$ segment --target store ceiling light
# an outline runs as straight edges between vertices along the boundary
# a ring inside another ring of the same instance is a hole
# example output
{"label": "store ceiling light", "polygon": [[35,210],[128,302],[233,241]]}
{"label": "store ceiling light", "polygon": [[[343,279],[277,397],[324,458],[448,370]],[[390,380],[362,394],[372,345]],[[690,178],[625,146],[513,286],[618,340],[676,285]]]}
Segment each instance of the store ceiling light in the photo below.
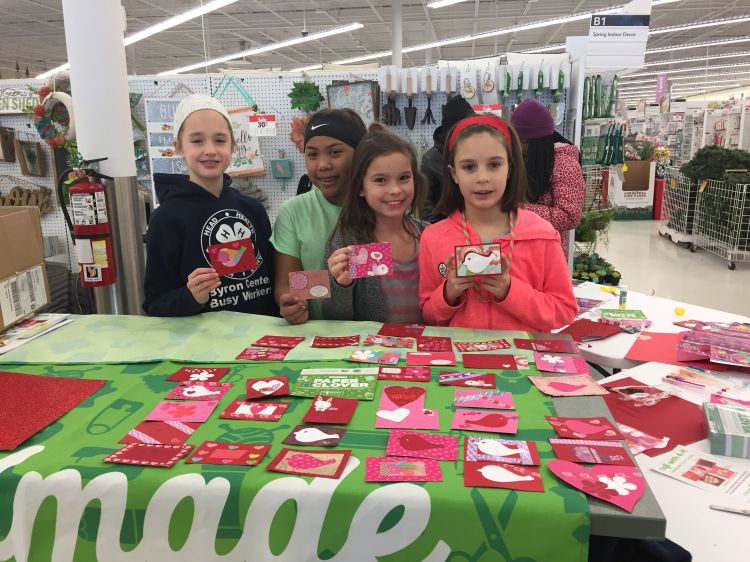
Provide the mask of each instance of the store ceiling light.
{"label": "store ceiling light", "polygon": [[232,54],[170,70],[159,73],[158,75],[167,75],[176,74],[225,62],[239,58],[255,55],[269,51],[276,50],[306,42],[318,40],[331,36],[360,29],[364,26],[356,22],[351,24],[334,28],[324,31],[279,42]]}
{"label": "store ceiling light", "polygon": [[[238,0],[215,0],[177,15],[129,36],[124,39],[124,45],[128,46],[156,34],[181,24],[185,22],[222,8],[237,1]],[[64,64],[36,76],[36,79],[43,79],[70,68],[69,62]]]}
{"label": "store ceiling light", "polygon": [[[713,80],[709,82],[704,82],[691,84],[673,85],[672,90],[681,90],[695,86],[706,87],[710,87],[714,84],[724,84],[733,83],[738,81],[743,82],[750,82],[750,76],[744,76],[726,80]],[[647,86],[625,90],[620,90],[620,94],[624,96],[632,94],[655,91],[656,87],[655,85],[653,86]]]}
{"label": "store ceiling light", "polygon": [[746,36],[744,37],[739,37],[723,40],[712,41],[700,43],[687,44],[674,46],[671,46],[646,50],[646,55],[651,54],[665,52],[698,48],[707,48],[724,45],[740,43],[746,42],[750,42],[750,36]]}
{"label": "store ceiling light", "polygon": [[468,0],[436,0],[436,1],[428,3],[426,7],[436,9],[452,5],[460,3],[467,1]]}
{"label": "store ceiling light", "polygon": [[322,64],[315,64],[317,65],[313,65],[302,67],[291,69],[290,72],[303,72],[322,69]]}
{"label": "store ceiling light", "polygon": [[649,35],[654,35],[687,30],[725,25],[729,25],[746,22],[750,21],[750,15],[737,16],[737,17],[714,20],[698,22],[681,25],[669,26],[652,30],[649,31]]}
{"label": "store ceiling light", "polygon": [[[669,77],[670,81],[674,84],[684,80],[692,81],[695,80],[712,80],[716,78],[731,77],[736,77],[734,78],[750,76],[750,69],[746,69],[739,72],[730,72],[707,74],[700,74],[684,76]],[[631,84],[625,83],[619,87],[623,92],[633,88],[641,87],[645,84],[653,83],[657,83],[657,79],[648,79],[646,80],[640,80]]]}
{"label": "store ceiling light", "polygon": [[742,51],[733,53],[710,55],[711,56],[695,57],[650,62],[643,65],[646,67],[661,66],[703,61],[729,58],[733,58],[750,55],[750,51]]}
{"label": "store ceiling light", "polygon": [[722,65],[718,65],[707,67],[694,67],[679,69],[674,69],[657,71],[631,74],[619,77],[620,83],[625,84],[629,80],[646,76],[655,76],[659,74],[665,74],[670,75],[688,72],[711,71],[722,69],[750,66],[750,62],[746,62],[744,63],[738,63]]}

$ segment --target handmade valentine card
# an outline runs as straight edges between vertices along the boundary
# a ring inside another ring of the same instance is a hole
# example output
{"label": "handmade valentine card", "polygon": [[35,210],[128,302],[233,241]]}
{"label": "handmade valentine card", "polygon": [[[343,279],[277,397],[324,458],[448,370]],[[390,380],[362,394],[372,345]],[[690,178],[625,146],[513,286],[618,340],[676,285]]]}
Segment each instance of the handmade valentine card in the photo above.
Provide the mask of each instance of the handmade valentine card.
{"label": "handmade valentine card", "polygon": [[313,299],[330,298],[331,294],[330,290],[329,273],[327,270],[309,270],[305,271],[297,271],[288,273],[289,287],[289,293],[301,299]]}
{"label": "handmade valentine card", "polygon": [[367,457],[365,480],[369,482],[432,481],[442,481],[442,476],[438,460],[419,458],[393,457]]}
{"label": "handmade valentine card", "polygon": [[365,363],[382,364],[389,364],[394,365],[398,363],[401,357],[400,352],[379,350],[361,349],[353,351],[348,359],[349,361]]}
{"label": "handmade valentine card", "polygon": [[579,356],[564,355],[560,355],[549,353],[534,352],[534,359],[537,370],[548,372],[575,374],[588,374],[590,371],[584,358]]}
{"label": "handmade valentine card", "polygon": [[545,352],[560,353],[579,353],[578,347],[572,340],[562,339],[536,339],[514,338],[514,344],[516,348]]}
{"label": "handmade valentine card", "polygon": [[357,245],[352,245],[349,260],[349,273],[352,279],[383,276],[392,275],[393,272],[391,242],[378,242],[376,243]]}
{"label": "handmade valentine card", "polygon": [[461,409],[456,409],[451,428],[464,431],[473,431],[515,434],[517,431],[518,415],[515,411],[511,412],[489,412],[485,410]]}
{"label": "handmade valentine card", "polygon": [[182,445],[187,439],[201,424],[197,422],[182,422],[169,420],[167,421],[145,421],[140,423],[118,442],[123,443],[139,443],[173,445]]}
{"label": "handmade valentine card", "polygon": [[584,342],[600,340],[622,332],[620,328],[617,324],[613,324],[589,320],[590,319],[578,319],[559,332],[570,335],[575,342]]}
{"label": "handmade valentine card", "polygon": [[605,301],[600,300],[576,297],[576,301],[578,306],[578,314],[580,315],[585,313],[603,303]]}
{"label": "handmade valentine card", "polygon": [[484,275],[497,275],[502,273],[501,256],[501,251],[500,244],[496,243],[489,243],[487,244],[463,245],[454,247],[456,270],[456,276],[461,277]]}
{"label": "handmade valentine card", "polygon": [[513,356],[516,363],[516,370],[530,370],[530,365],[528,356],[518,354]]}
{"label": "handmade valentine card", "polygon": [[217,273],[221,276],[229,275],[249,270],[253,270],[257,269],[258,265],[251,238],[248,238],[215,244],[208,247],[208,254],[211,265]]}
{"label": "handmade valentine card", "polygon": [[283,360],[290,350],[285,348],[246,348],[235,358],[241,360],[264,361],[279,361]]}
{"label": "handmade valentine card", "polygon": [[162,401],[143,419],[147,421],[166,421],[168,420],[186,422],[202,422],[206,421],[217,405],[219,400],[209,400],[205,401],[177,402]]}
{"label": "handmade valentine card", "polygon": [[425,458],[448,461],[454,461],[458,459],[458,437],[394,429],[390,433],[386,450],[386,454],[390,456],[397,456]]}
{"label": "handmade valentine card", "polygon": [[454,352],[407,352],[407,366],[419,366],[442,365],[456,365],[456,360]]}
{"label": "handmade valentine card", "polygon": [[408,367],[380,366],[378,373],[378,380],[395,380],[417,382],[430,382],[430,370],[426,367]]}
{"label": "handmade valentine card", "polygon": [[452,351],[451,337],[418,336],[416,339],[417,347],[417,351]]}
{"label": "handmade valentine card", "polygon": [[350,450],[325,450],[321,451],[284,448],[267,466],[267,470],[296,475],[332,478],[339,478],[344,469],[351,452]]}
{"label": "handmade valentine card", "polygon": [[470,387],[492,389],[496,388],[496,376],[492,373],[485,373],[440,371],[439,380],[439,384],[453,386],[465,386]]}
{"label": "handmade valentine card", "polygon": [[271,447],[271,445],[265,444],[251,444],[216,442],[215,441],[204,441],[184,462],[188,464],[204,464],[227,465],[255,466],[260,463]]}
{"label": "handmade valentine card", "polygon": [[216,382],[229,372],[230,368],[196,367],[182,367],[165,380],[171,381],[184,382]]}
{"label": "handmade valentine card", "polygon": [[229,383],[201,382],[187,382],[179,385],[167,394],[164,398],[175,400],[217,400],[221,398],[232,388],[233,384]]}
{"label": "handmade valentine card", "polygon": [[594,464],[605,464],[627,466],[636,466],[630,458],[625,448],[621,443],[614,441],[595,441],[571,439],[562,439],[550,438],[550,443],[557,458],[561,460]]}
{"label": "handmade valentine card", "polygon": [[540,461],[536,443],[532,441],[513,440],[479,437],[466,437],[464,441],[465,448],[464,455],[464,461],[489,461],[528,465],[539,465]]}
{"label": "handmade valentine card", "polygon": [[378,335],[367,335],[364,341],[364,345],[377,345],[385,347],[396,347],[411,348],[414,344],[414,339],[394,336]]}
{"label": "handmade valentine card", "polygon": [[576,396],[605,395],[609,392],[604,389],[593,380],[590,375],[566,375],[564,376],[528,376],[529,380],[543,393],[552,396]]}
{"label": "handmade valentine card", "polygon": [[664,452],[665,448],[668,444],[670,439],[669,437],[658,438],[629,426],[622,423],[618,423],[618,427],[624,436],[625,441],[633,455],[648,451],[652,449],[660,449],[663,451],[655,451],[651,453],[647,453],[649,457]]}
{"label": "handmade valentine card", "polygon": [[710,394],[710,403],[720,404],[734,406],[739,406],[747,408],[750,408],[750,400],[744,400],[714,393]]}
{"label": "handmade valentine card", "polygon": [[640,362],[656,362],[682,366],[695,365],[709,369],[716,367],[701,355],[695,354],[691,355],[679,352],[677,348],[682,338],[684,333],[672,333],[642,332],[636,339],[624,358]]}
{"label": "handmade valentine card", "polygon": [[462,352],[472,352],[489,351],[501,349],[506,349],[511,347],[510,343],[504,339],[495,340],[480,342],[454,342],[453,344],[457,351]]}
{"label": "handmade valentine card", "polygon": [[560,437],[572,439],[607,440],[620,440],[624,438],[618,428],[609,420],[605,417],[576,417],[544,416]]}
{"label": "handmade valentine card", "polygon": [[125,446],[121,449],[102,459],[104,462],[168,468],[173,466],[176,462],[190,452],[194,447],[190,445],[169,445],[132,443]]}
{"label": "handmade valentine card", "polygon": [[482,353],[464,353],[462,356],[462,363],[465,368],[495,369],[500,370],[517,370],[517,365],[514,355],[504,354]]}
{"label": "handmade valentine card", "polygon": [[295,396],[312,397],[321,394],[328,396],[348,398],[353,398],[359,400],[374,400],[377,383],[377,375],[349,374],[300,374],[290,393]]}
{"label": "handmade valentine card", "polygon": [[590,469],[569,461],[561,460],[551,460],[547,467],[559,478],[574,487],[587,494],[618,506],[631,513],[635,505],[643,495],[645,488],[645,480],[641,472],[635,467],[603,465],[596,465]]}
{"label": "handmade valentine card", "polygon": [[300,342],[304,341],[305,337],[278,336],[266,335],[256,341],[251,345],[259,347],[291,349],[297,346]]}
{"label": "handmade valentine card", "polygon": [[225,419],[251,420],[262,421],[271,421],[276,422],[281,418],[284,412],[290,405],[290,403],[284,402],[261,402],[259,401],[249,402],[242,400],[235,400],[221,413],[219,417]]}
{"label": "handmade valentine card", "polygon": [[307,425],[298,425],[292,431],[281,443],[300,446],[337,446],[346,432],[346,429],[334,427],[319,427]]}
{"label": "handmade valentine card", "polygon": [[404,386],[390,385],[383,388],[378,408],[376,412],[375,428],[427,429],[439,429],[438,410],[425,409],[424,405],[426,391],[424,387],[414,386]]}
{"label": "handmade valentine card", "polygon": [[379,335],[403,337],[416,337],[422,334],[426,326],[422,324],[410,324],[388,323],[384,323],[378,332]]}
{"label": "handmade valentine card", "polygon": [[310,423],[333,424],[347,424],[351,419],[358,404],[358,400],[354,399],[320,395],[316,395],[311,406],[303,418],[303,422]]}
{"label": "handmade valentine card", "polygon": [[246,398],[249,400],[260,398],[266,398],[272,396],[281,396],[289,394],[289,389],[288,378],[285,376],[275,376],[253,379],[246,380]]}
{"label": "handmade valentine card", "polygon": [[477,408],[500,409],[514,409],[514,404],[511,392],[504,392],[497,390],[485,390],[463,389],[456,388],[454,392],[454,406],[461,408]]}
{"label": "handmade valentine card", "polygon": [[360,338],[359,334],[354,336],[332,337],[318,336],[314,336],[310,346],[316,348],[333,348],[355,346],[359,345]]}
{"label": "handmade valentine card", "polygon": [[469,487],[491,487],[536,492],[545,492],[539,469],[533,467],[499,462],[465,462],[464,467],[464,486]]}

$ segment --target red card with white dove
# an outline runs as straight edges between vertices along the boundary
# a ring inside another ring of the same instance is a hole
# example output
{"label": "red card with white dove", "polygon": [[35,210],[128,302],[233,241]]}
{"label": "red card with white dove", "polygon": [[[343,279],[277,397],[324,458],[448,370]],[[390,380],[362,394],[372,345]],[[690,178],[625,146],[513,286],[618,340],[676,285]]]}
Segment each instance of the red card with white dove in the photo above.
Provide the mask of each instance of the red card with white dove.
{"label": "red card with white dove", "polygon": [[477,408],[500,409],[514,409],[514,403],[512,393],[495,390],[464,389],[456,388],[454,392],[454,406],[461,408]]}
{"label": "red card with white dove", "polygon": [[415,344],[414,339],[402,337],[383,335],[367,335],[363,343],[365,346],[376,345],[387,347],[410,348]]}
{"label": "red card with white dove", "polygon": [[464,461],[487,461],[529,465],[540,465],[540,460],[536,443],[532,441],[513,440],[496,438],[480,437],[466,437],[464,441]]}
{"label": "red card with white dove", "polygon": [[439,380],[439,385],[473,387],[471,388],[496,389],[496,376],[492,373],[484,373],[440,371]]}
{"label": "red card with white dove", "polygon": [[243,350],[236,358],[240,360],[263,361],[279,361],[283,360],[290,350],[285,348],[274,348],[270,347],[266,348],[254,348],[250,347]]}
{"label": "red card with white dove", "polygon": [[281,418],[284,412],[290,405],[290,403],[282,402],[261,402],[259,401],[249,402],[242,400],[234,400],[219,416],[220,418],[227,419],[250,420],[259,421],[271,421],[276,422]]}
{"label": "red card with white dove", "polygon": [[182,367],[165,380],[180,382],[216,382],[229,372],[230,368],[196,367]]}
{"label": "red card with white dove", "polygon": [[267,470],[290,474],[338,479],[341,475],[351,454],[351,450],[302,450],[285,448],[267,465]]}
{"label": "red card with white dove", "polygon": [[351,419],[358,404],[358,400],[349,398],[334,397],[322,395],[316,395],[308,411],[303,418],[303,422],[310,423],[333,424],[347,424]]}
{"label": "red card with white dove", "polygon": [[505,354],[464,353],[462,356],[462,363],[465,368],[493,369],[502,370],[516,370],[517,368],[515,357],[513,355]]}
{"label": "red card with white dove", "polygon": [[416,337],[417,351],[445,351],[449,352],[452,351],[452,342],[450,337],[422,336]]}
{"label": "red card with white dove", "polygon": [[321,336],[314,336],[310,346],[314,348],[334,348],[354,346],[359,345],[360,338],[359,334],[354,336],[331,337]]}
{"label": "red card with white dove", "polygon": [[572,439],[560,439],[550,438],[550,443],[555,454],[558,459],[576,462],[595,464],[605,464],[627,466],[635,466],[623,445],[616,441],[596,441]]}
{"label": "red card with white dove", "polygon": [[456,461],[458,457],[458,437],[446,435],[432,434],[394,429],[390,433],[386,451],[386,455],[407,457],[426,458],[447,461]]}
{"label": "red card with white dove", "polygon": [[419,458],[393,457],[366,457],[366,468],[365,481],[370,482],[434,481],[442,481],[442,476],[438,460]]}
{"label": "red card with white dove", "polygon": [[272,396],[281,396],[289,394],[289,389],[288,378],[285,376],[275,376],[253,379],[246,380],[246,396],[248,400],[260,398],[266,398]]}
{"label": "red card with white dove", "polygon": [[265,444],[251,444],[216,442],[215,441],[204,441],[185,461],[186,464],[203,464],[226,465],[254,466],[260,463],[271,447],[271,445]]}
{"label": "red card with white dove", "polygon": [[456,360],[454,352],[407,352],[407,357],[406,362],[407,366],[429,366],[433,365],[438,366],[449,366],[456,365]]}
{"label": "red card with white dove", "polygon": [[208,247],[208,253],[211,265],[217,273],[221,276],[229,275],[245,271],[257,269],[258,265],[251,238],[247,238],[215,244]]}
{"label": "red card with white dove", "polygon": [[627,511],[631,512],[644,493],[645,487],[645,479],[637,467],[606,465],[596,465],[590,469],[572,462],[563,460],[553,460],[549,462],[548,467],[556,476],[570,485],[589,495],[613,504]]}
{"label": "red card with white dove", "polygon": [[297,446],[337,446],[342,438],[346,433],[346,429],[335,427],[318,427],[310,425],[297,425],[281,443]]}
{"label": "red card with white dove", "polygon": [[497,339],[497,340],[478,342],[455,342],[453,344],[457,351],[462,352],[476,352],[489,351],[501,349],[506,349],[511,347],[510,343],[504,339]]}
{"label": "red card with white dove", "polygon": [[536,492],[545,492],[539,469],[529,466],[497,462],[464,462],[464,486],[469,487],[491,487]]}
{"label": "red card with white dove", "polygon": [[590,371],[584,358],[579,356],[561,355],[550,353],[544,353],[534,352],[534,359],[537,370],[547,372],[574,374],[589,374]]}
{"label": "red card with white dove", "polygon": [[329,275],[328,270],[309,270],[307,271],[297,271],[288,273],[289,289],[290,294],[304,300],[312,299],[331,298]]}
{"label": "red card with white dove", "polygon": [[430,382],[430,370],[426,367],[407,367],[385,366],[380,366],[378,373],[378,380],[394,380],[416,382]]}
{"label": "red card with white dove", "polygon": [[579,353],[578,346],[571,339],[537,339],[515,338],[514,343],[515,347],[519,349],[524,349],[542,352],[563,353]]}
{"label": "red card with white dove", "polygon": [[416,337],[422,334],[426,326],[422,324],[410,324],[388,323],[384,323],[378,333],[379,335],[403,337]]}
{"label": "red card with white dove", "polygon": [[101,460],[105,462],[155,467],[161,467],[170,468],[180,459],[190,452],[194,447],[190,445],[167,445],[135,443],[131,443]]}
{"label": "red card with white dove", "polygon": [[515,434],[517,432],[518,416],[517,412],[499,412],[483,410],[463,409],[456,409],[451,428],[464,431],[472,431]]}
{"label": "red card with white dove", "polygon": [[406,386],[390,385],[384,387],[381,396],[379,406],[376,412],[375,428],[426,429],[439,429],[438,410],[429,410],[424,407],[426,388],[418,386]]}
{"label": "red card with white dove", "polygon": [[205,422],[218,404],[218,400],[211,400],[209,401],[173,402],[164,401],[160,402],[144,419],[146,421],[164,421],[169,420],[185,422]]}
{"label": "red card with white dove", "polygon": [[543,393],[552,396],[578,396],[605,395],[609,393],[595,382],[590,375],[567,375],[565,376],[528,376],[529,380]]}
{"label": "red card with white dove", "polygon": [[259,347],[277,348],[286,349],[291,349],[297,346],[298,344],[306,339],[305,337],[279,336],[267,335],[260,338],[251,345]]}
{"label": "red card with white dove", "polygon": [[624,437],[617,427],[609,420],[605,417],[590,417],[584,418],[552,416],[545,416],[547,420],[559,436],[564,438],[573,439],[606,440],[622,440]]}
{"label": "red card with white dove", "polygon": [[123,443],[140,443],[151,444],[180,445],[184,443],[194,432],[200,425],[200,422],[184,422],[168,420],[169,421],[144,421],[140,423],[118,442]]}
{"label": "red card with white dove", "polygon": [[177,400],[216,400],[220,399],[232,388],[233,384],[229,383],[199,382],[186,382],[180,384],[165,396],[166,399]]}

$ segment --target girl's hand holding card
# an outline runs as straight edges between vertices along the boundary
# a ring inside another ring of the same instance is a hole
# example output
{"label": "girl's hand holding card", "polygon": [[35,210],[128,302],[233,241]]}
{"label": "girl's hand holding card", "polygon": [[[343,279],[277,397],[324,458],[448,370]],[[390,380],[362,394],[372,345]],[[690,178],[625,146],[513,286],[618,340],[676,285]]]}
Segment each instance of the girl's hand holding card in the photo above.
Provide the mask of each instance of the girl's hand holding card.
{"label": "girl's hand holding card", "polygon": [[220,279],[218,273],[212,268],[197,268],[188,276],[187,287],[190,292],[197,303],[204,304],[208,302],[211,291],[217,288],[221,285]]}
{"label": "girl's hand holding card", "polygon": [[447,267],[447,280],[444,286],[444,297],[447,304],[451,306],[456,306],[465,293],[473,283],[473,278],[469,277],[461,277],[457,276],[455,261],[455,256],[451,255],[445,263]]}
{"label": "girl's hand holding card", "polygon": [[347,246],[338,249],[331,254],[328,260],[328,268],[335,281],[341,286],[347,287],[354,283],[349,271],[349,260],[351,253],[351,247]]}
{"label": "girl's hand holding card", "polygon": [[501,255],[502,274],[483,276],[483,283],[482,288],[486,290],[497,302],[503,301],[509,293],[511,281],[510,274],[510,263],[508,259],[505,255]]}

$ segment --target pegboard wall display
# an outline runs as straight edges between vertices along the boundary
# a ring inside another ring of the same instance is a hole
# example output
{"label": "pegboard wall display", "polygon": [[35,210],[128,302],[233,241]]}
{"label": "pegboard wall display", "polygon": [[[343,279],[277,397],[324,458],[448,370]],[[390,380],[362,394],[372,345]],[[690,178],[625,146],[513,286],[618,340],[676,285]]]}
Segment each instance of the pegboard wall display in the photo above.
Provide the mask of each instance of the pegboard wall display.
{"label": "pegboard wall display", "polygon": [[[301,110],[291,108],[289,95],[294,83],[303,79],[299,73],[276,75],[228,76],[223,74],[174,76],[170,77],[133,77],[128,81],[132,100],[139,100],[132,107],[133,122],[141,124],[143,128],[133,126],[134,140],[141,145],[143,158],[137,165],[139,185],[151,189],[151,175],[145,163],[148,151],[145,100],[154,98],[179,100],[192,93],[213,94],[229,110],[256,105],[259,113],[275,115],[276,136],[258,136],[257,142],[265,171],[264,175],[235,178],[234,184],[243,191],[258,197],[266,207],[272,223],[282,203],[296,194],[297,181],[305,172],[304,156],[290,140],[292,118],[305,115]],[[435,91],[430,98],[421,91],[411,97],[411,106],[417,109],[416,125],[410,131],[404,119],[390,129],[412,142],[419,158],[433,145],[433,133],[441,121],[441,107],[447,102],[447,94]],[[42,226],[51,254],[67,254],[71,269],[76,268],[74,250],[56,196],[52,193],[52,210],[42,218]],[[378,70],[362,72],[320,72],[304,77],[318,86],[322,95],[326,97],[327,86],[342,81],[378,80]],[[0,126],[14,129],[20,139],[40,140],[32,122],[23,115],[0,114]],[[561,121],[557,125],[557,130],[564,135],[569,136],[565,119],[568,97],[567,89],[559,100]],[[0,175],[22,177],[18,162],[0,162]],[[522,99],[533,95],[533,91],[512,92],[502,102],[510,108]],[[274,178],[271,166],[280,160],[291,160],[291,176],[288,170]],[[36,184],[54,190],[55,179],[51,170],[47,176],[30,178]],[[23,88],[29,86],[39,87],[43,83],[33,80],[1,81],[3,85]],[[410,100],[403,93],[395,98],[396,107],[402,115]],[[548,106],[555,101],[551,90],[544,90],[536,99]],[[47,169],[52,170],[52,152],[49,146],[42,142],[42,150],[48,164]],[[421,123],[429,101],[436,123]],[[381,92],[381,99],[374,101],[377,108],[386,103],[387,97]],[[459,70],[455,76],[455,91],[463,81]],[[481,101],[475,97],[468,102],[475,104]],[[0,194],[4,195],[4,182],[0,187]],[[320,109],[328,107],[325,98]]]}

